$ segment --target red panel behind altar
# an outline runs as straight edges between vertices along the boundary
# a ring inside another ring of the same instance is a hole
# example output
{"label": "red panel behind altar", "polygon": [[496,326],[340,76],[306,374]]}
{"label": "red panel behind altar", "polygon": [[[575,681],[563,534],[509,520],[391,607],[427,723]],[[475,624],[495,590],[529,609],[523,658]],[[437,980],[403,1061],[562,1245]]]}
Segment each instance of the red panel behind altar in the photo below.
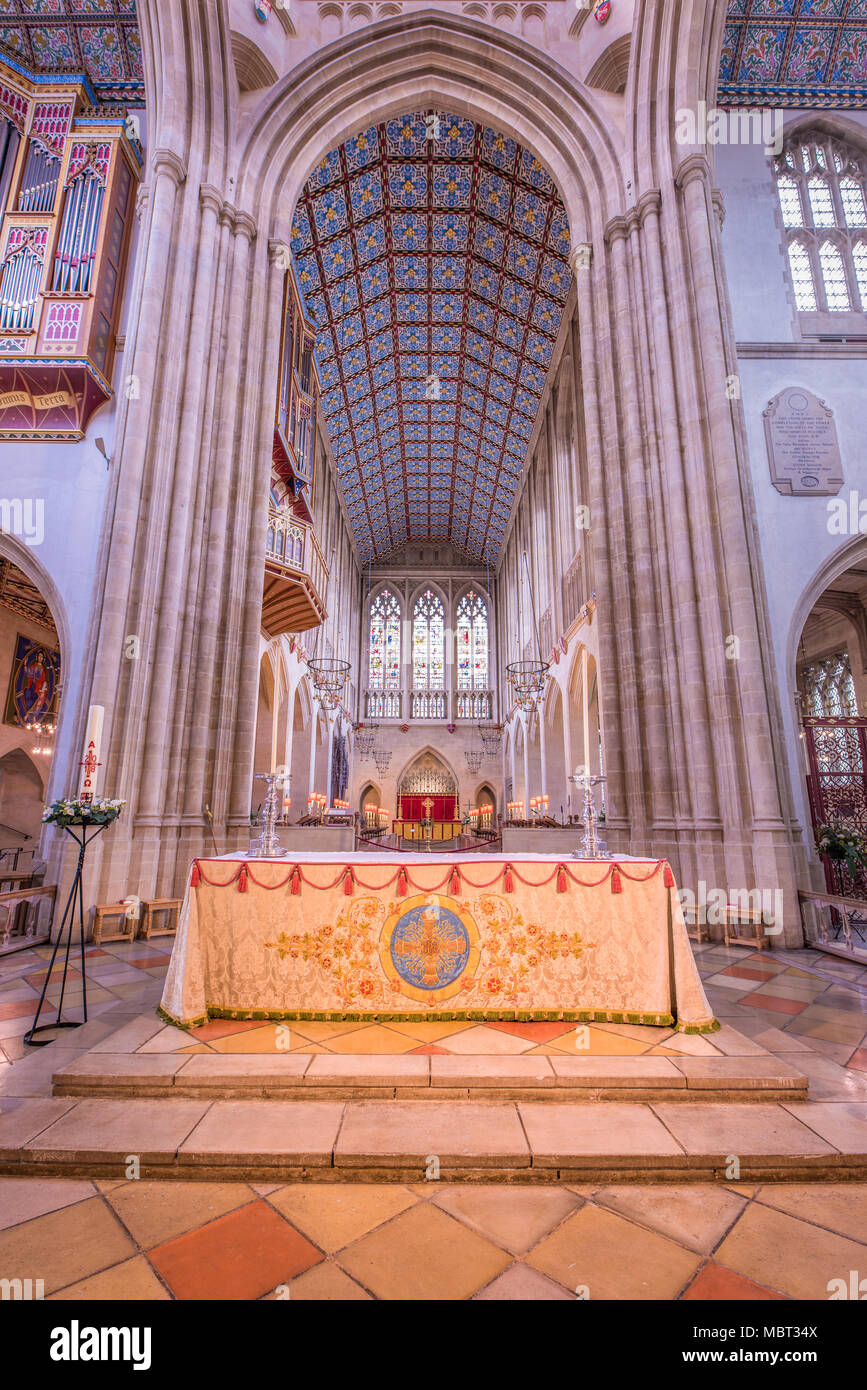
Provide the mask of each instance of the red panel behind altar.
{"label": "red panel behind altar", "polygon": [[[457,819],[457,798],[455,794],[444,795],[426,794],[422,793],[417,795],[401,795],[398,802],[398,818],[409,821],[420,821],[429,817],[435,821],[447,821]],[[434,803],[430,811],[426,811],[422,804],[429,799]]]}

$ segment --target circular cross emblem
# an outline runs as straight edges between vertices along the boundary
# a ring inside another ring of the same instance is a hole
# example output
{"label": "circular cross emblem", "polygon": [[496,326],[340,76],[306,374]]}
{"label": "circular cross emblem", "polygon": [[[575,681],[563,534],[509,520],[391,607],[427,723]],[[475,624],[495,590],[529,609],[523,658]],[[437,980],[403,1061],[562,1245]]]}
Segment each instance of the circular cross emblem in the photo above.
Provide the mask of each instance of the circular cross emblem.
{"label": "circular cross emblem", "polygon": [[478,931],[472,918],[455,900],[436,894],[424,894],[406,900],[391,914],[384,927],[380,945],[380,959],[389,978],[402,992],[417,1000],[432,1004],[457,992],[466,972],[474,973],[479,958]]}

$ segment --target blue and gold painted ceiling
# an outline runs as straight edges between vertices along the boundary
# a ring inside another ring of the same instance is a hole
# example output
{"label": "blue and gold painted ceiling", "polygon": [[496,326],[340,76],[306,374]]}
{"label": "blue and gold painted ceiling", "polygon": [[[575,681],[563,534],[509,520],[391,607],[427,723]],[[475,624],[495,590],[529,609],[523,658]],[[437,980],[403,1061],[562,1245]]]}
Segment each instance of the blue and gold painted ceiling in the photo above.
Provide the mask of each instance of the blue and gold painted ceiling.
{"label": "blue and gold painted ceiling", "polygon": [[730,0],[721,63],[719,101],[725,105],[772,104],[777,107],[863,107],[867,102],[867,0]]}
{"label": "blue and gold painted ceiling", "polygon": [[101,104],[143,105],[144,85],[140,40],[136,19],[135,0],[0,0],[0,50],[33,74],[59,75],[70,73],[86,73]]}
{"label": "blue and gold painted ceiling", "polygon": [[326,156],[310,178],[297,207],[291,233],[296,272],[310,318],[315,322],[324,415],[361,556],[364,560],[386,556],[412,539],[449,540],[473,559],[495,563],[499,557],[571,282],[568,219],[552,179],[533,154],[503,134],[443,111],[435,117],[410,113],[360,133]]}

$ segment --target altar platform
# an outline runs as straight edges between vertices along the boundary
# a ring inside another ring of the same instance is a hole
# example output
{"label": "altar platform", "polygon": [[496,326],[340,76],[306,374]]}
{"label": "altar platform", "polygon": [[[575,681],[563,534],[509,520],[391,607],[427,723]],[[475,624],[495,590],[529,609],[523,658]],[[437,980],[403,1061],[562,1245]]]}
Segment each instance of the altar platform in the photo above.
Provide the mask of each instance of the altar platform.
{"label": "altar platform", "polygon": [[348,859],[338,854],[312,854],[279,861],[254,860],[242,855],[194,861],[160,1006],[165,1019],[188,1028],[212,1018],[279,1020],[468,1020],[602,1022],[675,1028],[686,1033],[712,1032],[717,1028],[693,959],[671,871],[666,861],[623,859],[587,862],[542,856],[465,855],[459,859],[379,852]]}

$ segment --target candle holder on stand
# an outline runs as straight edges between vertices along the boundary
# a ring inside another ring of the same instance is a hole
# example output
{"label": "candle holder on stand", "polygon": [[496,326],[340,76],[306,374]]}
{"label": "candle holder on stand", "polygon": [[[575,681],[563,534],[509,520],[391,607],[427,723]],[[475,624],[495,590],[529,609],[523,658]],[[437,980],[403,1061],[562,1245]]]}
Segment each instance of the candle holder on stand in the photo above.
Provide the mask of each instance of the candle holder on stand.
{"label": "candle holder on stand", "polygon": [[266,781],[267,790],[262,815],[262,826],[259,836],[250,846],[250,854],[255,857],[265,859],[283,857],[289,852],[281,846],[278,840],[275,827],[278,819],[280,798],[278,787],[278,782],[282,785],[285,780],[285,774],[278,777],[276,773],[256,774],[256,778]]}
{"label": "candle holder on stand", "polygon": [[596,811],[593,788],[607,779],[601,775],[591,775],[585,770],[580,774],[571,776],[569,780],[580,789],[583,797],[583,812],[584,834],[581,849],[573,851],[572,858],[593,860],[603,858],[607,853],[607,845],[598,832],[598,815]]}
{"label": "candle holder on stand", "polygon": [[[54,1038],[37,1038],[36,1034],[81,1026],[88,1022],[86,987],[84,911],[83,902],[83,868],[88,844],[118,817],[126,801],[118,799],[95,801],[89,794],[83,794],[76,800],[59,800],[48,806],[43,814],[43,822],[56,824],[72,837],[79,847],[76,869],[55,942],[32,1025],[22,1040],[28,1046],[47,1046]],[[82,998],[82,1018],[78,1021],[62,1019],[64,1001],[77,908]],[[63,946],[63,969],[56,1021],[39,1024],[40,1018],[57,956]]]}

